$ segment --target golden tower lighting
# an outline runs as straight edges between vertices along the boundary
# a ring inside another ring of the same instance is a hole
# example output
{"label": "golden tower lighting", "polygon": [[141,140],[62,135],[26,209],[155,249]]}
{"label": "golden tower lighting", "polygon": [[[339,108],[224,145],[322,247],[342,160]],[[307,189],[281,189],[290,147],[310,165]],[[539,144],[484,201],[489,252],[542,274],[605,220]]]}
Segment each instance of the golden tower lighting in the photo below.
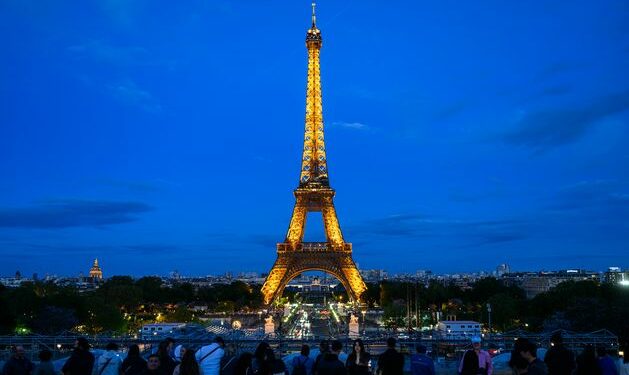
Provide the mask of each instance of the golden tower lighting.
{"label": "golden tower lighting", "polygon": [[[358,302],[362,293],[367,289],[352,258],[352,245],[344,240],[337,217],[333,200],[336,191],[330,187],[325,150],[319,56],[322,45],[321,31],[316,26],[315,4],[312,3],[312,27],[307,31],[306,42],[308,53],[308,70],[304,142],[299,186],[294,191],[296,200],[285,241],[277,244],[277,258],[262,288],[265,303],[269,304],[281,295],[288,282],[303,272],[314,270],[326,272],[336,277],[342,284],[353,301]],[[326,242],[315,243],[303,241],[306,217],[309,212],[321,212],[323,217]]]}

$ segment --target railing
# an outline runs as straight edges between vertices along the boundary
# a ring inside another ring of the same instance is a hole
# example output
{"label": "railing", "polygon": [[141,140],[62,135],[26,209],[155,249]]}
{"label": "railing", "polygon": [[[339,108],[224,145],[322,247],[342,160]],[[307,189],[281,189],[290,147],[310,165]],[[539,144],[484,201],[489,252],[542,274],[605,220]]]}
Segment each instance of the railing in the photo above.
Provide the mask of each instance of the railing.
{"label": "railing", "polygon": [[352,252],[352,243],[345,243],[342,248],[336,248],[331,244],[327,242],[302,242],[296,246],[295,251],[290,244],[284,243],[278,243],[277,246],[278,251],[286,252],[289,251],[319,252],[339,251],[342,252]]}

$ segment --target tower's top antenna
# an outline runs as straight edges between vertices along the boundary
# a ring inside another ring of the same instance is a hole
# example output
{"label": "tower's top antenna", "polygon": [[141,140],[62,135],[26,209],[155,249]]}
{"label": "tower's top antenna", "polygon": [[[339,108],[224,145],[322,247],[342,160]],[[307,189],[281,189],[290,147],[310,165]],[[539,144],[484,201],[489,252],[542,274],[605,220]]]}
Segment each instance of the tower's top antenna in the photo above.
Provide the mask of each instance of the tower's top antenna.
{"label": "tower's top antenna", "polygon": [[315,14],[316,3],[314,0],[312,3],[312,25],[314,29],[316,26],[316,12]]}

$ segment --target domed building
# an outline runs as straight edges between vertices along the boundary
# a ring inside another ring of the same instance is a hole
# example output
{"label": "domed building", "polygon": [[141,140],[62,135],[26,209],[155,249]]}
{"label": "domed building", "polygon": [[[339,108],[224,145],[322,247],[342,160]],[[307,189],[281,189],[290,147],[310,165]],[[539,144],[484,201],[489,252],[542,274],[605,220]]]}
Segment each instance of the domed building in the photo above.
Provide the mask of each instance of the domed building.
{"label": "domed building", "polygon": [[89,274],[89,278],[93,279],[94,280],[102,280],[103,276],[103,275],[102,271],[98,263],[98,259],[95,259],[93,265],[90,270]]}

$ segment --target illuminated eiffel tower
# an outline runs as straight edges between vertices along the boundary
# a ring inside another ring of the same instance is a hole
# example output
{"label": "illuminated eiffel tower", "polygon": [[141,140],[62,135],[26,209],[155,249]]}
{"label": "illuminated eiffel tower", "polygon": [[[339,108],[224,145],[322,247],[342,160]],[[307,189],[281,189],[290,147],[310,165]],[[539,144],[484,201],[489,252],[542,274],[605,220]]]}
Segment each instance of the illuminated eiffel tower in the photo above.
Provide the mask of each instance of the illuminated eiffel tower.
{"label": "illuminated eiffel tower", "polygon": [[[316,27],[315,6],[313,2],[312,7],[312,27],[307,31],[306,42],[308,53],[308,72],[304,142],[300,180],[298,188],[294,192],[296,200],[285,241],[277,244],[277,258],[262,288],[265,303],[268,304],[281,295],[288,282],[303,272],[313,270],[324,271],[336,277],[342,284],[353,301],[358,302],[366,287],[352,258],[352,244],[345,242],[339,225],[333,201],[335,193],[329,183],[324,138],[319,56],[322,43],[321,31]],[[303,241],[306,217],[309,212],[322,212],[326,237],[326,242],[315,243]]]}

